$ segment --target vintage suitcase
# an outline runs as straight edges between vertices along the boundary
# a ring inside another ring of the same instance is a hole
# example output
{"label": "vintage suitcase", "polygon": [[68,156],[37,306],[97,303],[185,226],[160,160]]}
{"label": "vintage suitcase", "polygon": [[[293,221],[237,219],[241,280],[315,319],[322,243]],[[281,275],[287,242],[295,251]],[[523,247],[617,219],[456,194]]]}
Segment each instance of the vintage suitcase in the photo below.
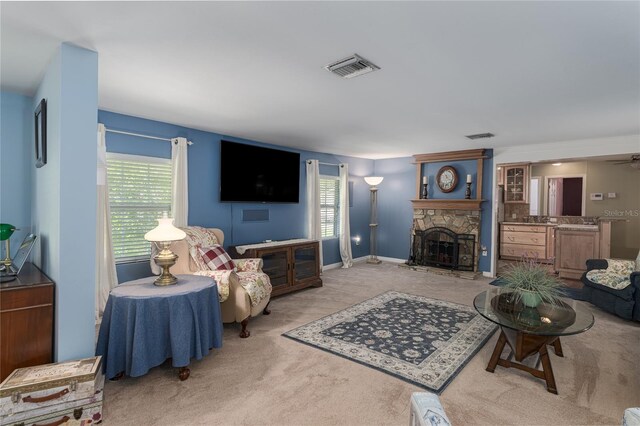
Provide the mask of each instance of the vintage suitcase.
{"label": "vintage suitcase", "polygon": [[102,409],[104,378],[101,366],[101,356],[78,360],[17,369],[0,384],[0,425],[32,426],[37,425],[87,425],[100,423],[102,419]]}

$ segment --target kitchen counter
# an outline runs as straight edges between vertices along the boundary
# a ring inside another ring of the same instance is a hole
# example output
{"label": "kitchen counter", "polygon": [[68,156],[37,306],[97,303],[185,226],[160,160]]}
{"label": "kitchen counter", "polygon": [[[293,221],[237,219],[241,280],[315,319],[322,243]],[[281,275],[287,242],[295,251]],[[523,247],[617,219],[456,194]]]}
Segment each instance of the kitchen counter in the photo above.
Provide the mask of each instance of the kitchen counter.
{"label": "kitchen counter", "polygon": [[555,223],[543,223],[523,222],[515,222],[503,221],[502,224],[507,225],[517,225],[538,226],[556,226],[559,224]]}
{"label": "kitchen counter", "polygon": [[599,231],[599,226],[597,225],[572,224],[562,224],[557,226],[557,229],[562,230],[582,231],[595,232]]}

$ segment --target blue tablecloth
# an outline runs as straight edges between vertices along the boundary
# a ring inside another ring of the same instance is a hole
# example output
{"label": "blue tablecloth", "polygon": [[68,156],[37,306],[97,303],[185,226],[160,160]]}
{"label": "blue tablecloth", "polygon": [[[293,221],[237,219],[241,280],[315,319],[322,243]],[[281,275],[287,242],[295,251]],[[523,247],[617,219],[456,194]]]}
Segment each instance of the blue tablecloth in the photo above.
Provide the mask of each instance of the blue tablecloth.
{"label": "blue tablecloth", "polygon": [[221,348],[223,330],[217,286],[212,278],[192,275],[178,275],[179,282],[175,285],[160,287],[153,284],[156,277],[150,277],[122,284],[112,290],[107,303],[100,328],[96,353],[103,356],[103,366],[107,378],[112,378],[121,372],[134,377],[146,374],[150,368],[160,365],[168,358],[172,358],[172,366],[177,367],[186,367],[192,358],[201,359],[213,348]]}

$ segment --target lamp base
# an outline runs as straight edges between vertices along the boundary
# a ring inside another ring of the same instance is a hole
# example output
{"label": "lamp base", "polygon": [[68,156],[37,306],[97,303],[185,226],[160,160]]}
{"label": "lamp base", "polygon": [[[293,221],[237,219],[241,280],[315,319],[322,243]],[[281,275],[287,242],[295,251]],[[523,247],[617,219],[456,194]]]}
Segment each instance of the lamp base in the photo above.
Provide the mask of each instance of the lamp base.
{"label": "lamp base", "polygon": [[366,263],[371,264],[379,264],[383,262],[375,256],[370,256],[366,261]]}
{"label": "lamp base", "polygon": [[154,260],[156,264],[162,268],[162,272],[160,276],[154,281],[154,285],[158,286],[162,286],[173,285],[177,283],[178,279],[170,273],[169,268],[175,264],[179,256],[170,251],[168,247],[170,243],[163,247],[162,249],[158,254],[154,256]]}
{"label": "lamp base", "polygon": [[159,286],[163,286],[174,285],[177,283],[178,279],[170,273],[169,274],[168,269],[167,267],[167,272],[165,275],[165,269],[163,269],[163,271],[161,275],[154,281],[154,285]]}
{"label": "lamp base", "polygon": [[12,264],[12,260],[10,256],[10,240],[8,237],[5,242],[5,255],[6,255],[5,259],[1,260],[0,263],[5,266],[5,270],[9,270],[9,268]]}
{"label": "lamp base", "polygon": [[11,281],[16,280],[17,276],[13,275],[7,275],[3,273],[1,273],[0,276],[0,283],[10,282]]}

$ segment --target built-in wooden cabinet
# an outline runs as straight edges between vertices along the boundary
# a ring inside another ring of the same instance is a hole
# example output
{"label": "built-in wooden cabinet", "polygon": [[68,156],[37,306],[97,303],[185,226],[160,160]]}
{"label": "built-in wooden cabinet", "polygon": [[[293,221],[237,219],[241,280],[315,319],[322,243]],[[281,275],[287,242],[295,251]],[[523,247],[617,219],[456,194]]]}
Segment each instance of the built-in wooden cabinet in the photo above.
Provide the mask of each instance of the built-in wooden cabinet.
{"label": "built-in wooden cabinet", "polygon": [[53,362],[54,310],[54,296],[55,290],[54,283],[36,267],[30,263],[26,263],[15,280],[0,284],[0,381],[4,380],[14,369],[49,363]]}
{"label": "built-in wooden cabinet", "polygon": [[311,286],[318,287],[322,286],[322,281],[320,277],[319,254],[319,243],[315,241],[287,244],[281,244],[258,248],[249,248],[241,256],[234,246],[228,248],[233,257],[246,258],[261,258],[263,262],[263,270],[269,277],[273,288],[271,296],[276,296]]}
{"label": "built-in wooden cabinet", "polygon": [[523,257],[533,258],[544,263],[552,263],[555,254],[554,235],[554,227],[545,225],[501,223],[500,226],[500,258],[511,260],[518,260]]}
{"label": "built-in wooden cabinet", "polygon": [[503,181],[505,192],[505,203],[529,203],[529,164],[513,164],[502,166],[503,176]]}
{"label": "built-in wooden cabinet", "polygon": [[610,246],[611,222],[600,222],[596,229],[589,230],[569,227],[566,228],[560,227],[556,230],[556,250],[555,269],[561,278],[580,279],[582,275],[586,270],[586,261],[589,259],[597,259],[608,258],[610,255]]}

